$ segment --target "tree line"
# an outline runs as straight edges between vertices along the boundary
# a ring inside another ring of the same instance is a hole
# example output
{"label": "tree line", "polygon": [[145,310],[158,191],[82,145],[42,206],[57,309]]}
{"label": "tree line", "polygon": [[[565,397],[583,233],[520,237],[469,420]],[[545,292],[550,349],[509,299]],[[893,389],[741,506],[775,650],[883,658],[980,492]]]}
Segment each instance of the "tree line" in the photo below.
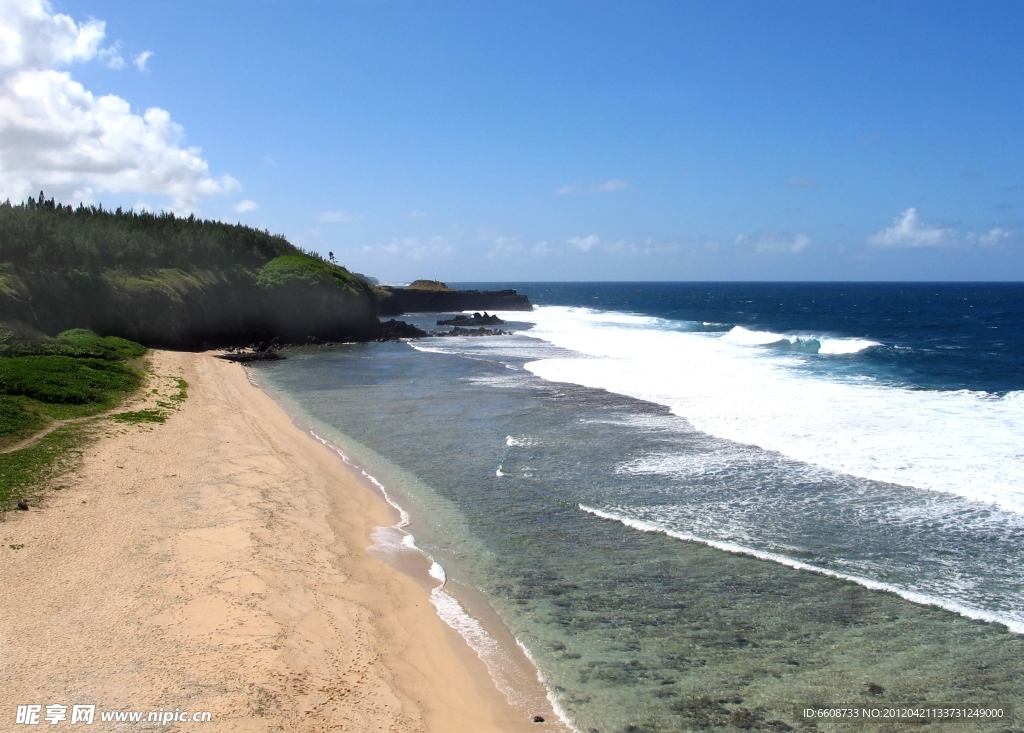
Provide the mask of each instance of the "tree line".
{"label": "tree line", "polygon": [[197,218],[193,215],[182,217],[166,211],[159,213],[129,209],[106,210],[101,206],[63,205],[41,193],[38,198],[30,197],[22,204],[0,203],[0,262],[31,270],[47,270],[96,272],[111,269],[140,272],[155,268],[175,268],[188,271],[198,268],[257,267],[280,255],[302,253],[321,259],[317,254],[303,252],[281,236],[242,225]]}

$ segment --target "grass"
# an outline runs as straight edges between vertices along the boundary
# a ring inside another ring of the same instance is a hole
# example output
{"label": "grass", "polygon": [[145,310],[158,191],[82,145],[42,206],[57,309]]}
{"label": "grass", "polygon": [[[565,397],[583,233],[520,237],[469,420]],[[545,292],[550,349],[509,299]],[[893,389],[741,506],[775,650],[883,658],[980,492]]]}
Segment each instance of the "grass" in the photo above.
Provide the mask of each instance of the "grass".
{"label": "grass", "polygon": [[[86,417],[114,408],[141,385],[144,373],[132,363],[147,351],[139,344],[116,337],[102,337],[81,329],[67,331],[52,339],[36,333],[5,330],[0,323],[0,449],[37,434],[52,421]],[[80,448],[87,439],[94,421],[64,424],[29,445],[0,455],[0,512],[9,509],[21,498],[35,497],[58,476],[77,465]],[[159,410],[141,410],[113,416],[117,421],[134,423],[163,422],[167,415]]]}
{"label": "grass", "polygon": [[131,423],[162,423],[166,421],[168,413],[160,410],[152,409],[143,409],[145,410],[123,412],[110,415],[110,419],[120,422]]}
{"label": "grass", "polygon": [[32,435],[45,427],[48,421],[46,417],[38,412],[29,409],[25,406],[24,401],[14,397],[0,396],[0,448],[13,444]]}
{"label": "grass", "polygon": [[332,283],[340,287],[356,291],[364,287],[360,281],[346,269],[305,254],[285,254],[275,258],[261,267],[257,274],[256,284],[264,288],[272,288],[295,285],[301,283]]}
{"label": "grass", "polygon": [[110,336],[102,337],[83,329],[74,329],[61,333],[56,337],[55,342],[59,352],[69,356],[98,358],[108,360],[124,360],[137,359],[145,354],[146,348],[140,344],[122,338]]}
{"label": "grass", "polygon": [[178,390],[178,392],[170,397],[172,401],[180,403],[187,399],[187,391],[188,383],[182,378],[177,378],[176,383]]}
{"label": "grass", "polygon": [[0,394],[25,397],[52,407],[45,411],[54,417],[77,416],[94,413],[115,406],[122,397],[138,388],[142,378],[137,370],[122,362],[93,358],[78,358],[60,355],[33,355],[0,359]]}
{"label": "grass", "polygon": [[80,448],[88,437],[89,431],[87,426],[80,422],[62,426],[31,445],[16,451],[0,454],[0,510],[11,510],[19,499],[35,498],[58,476],[74,468],[80,459]]}

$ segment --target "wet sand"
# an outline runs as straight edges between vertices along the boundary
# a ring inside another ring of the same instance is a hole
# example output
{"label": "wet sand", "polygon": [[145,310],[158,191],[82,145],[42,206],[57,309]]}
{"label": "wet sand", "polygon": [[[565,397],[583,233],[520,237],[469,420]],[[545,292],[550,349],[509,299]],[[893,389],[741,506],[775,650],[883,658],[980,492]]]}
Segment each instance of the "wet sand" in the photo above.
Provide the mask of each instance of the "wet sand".
{"label": "wet sand", "polygon": [[374,527],[394,524],[386,504],[364,486],[336,455],[293,426],[285,411],[247,380],[243,367],[207,355],[153,352],[154,385],[167,398],[178,376],[189,381],[189,398],[162,425],[140,426],[101,422],[106,433],[86,449],[80,468],[28,512],[9,512],[0,523],[3,580],[0,589],[0,719],[13,724],[17,705],[68,705],[95,704],[97,729],[131,729],[128,724],[100,723],[101,711],[209,710],[212,723],[171,723],[162,730],[247,731],[508,731],[541,729],[498,694],[483,664],[436,615],[424,584],[368,553]]}

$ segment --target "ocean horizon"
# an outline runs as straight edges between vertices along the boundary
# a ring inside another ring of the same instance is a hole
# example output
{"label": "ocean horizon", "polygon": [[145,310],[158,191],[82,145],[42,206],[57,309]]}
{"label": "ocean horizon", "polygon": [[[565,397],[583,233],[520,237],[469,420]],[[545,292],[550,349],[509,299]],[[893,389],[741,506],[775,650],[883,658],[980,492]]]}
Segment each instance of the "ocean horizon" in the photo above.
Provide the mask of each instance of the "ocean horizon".
{"label": "ocean horizon", "polygon": [[[1020,699],[1024,654],[1024,324],[1024,284],[1011,283],[458,283],[455,287],[515,288],[532,300],[535,311],[500,313],[507,336],[439,336],[403,342],[292,349],[287,360],[255,366],[255,377],[302,423],[356,464],[403,514],[392,541],[428,556],[434,578],[486,602],[537,666],[557,711],[579,731],[666,731],[708,726],[787,729],[796,704],[968,702],[1007,704]],[[489,633],[468,607],[440,586],[433,598],[443,618],[468,637]],[[480,639],[474,646],[501,681],[501,652]],[[406,317],[429,331],[443,314]]]}

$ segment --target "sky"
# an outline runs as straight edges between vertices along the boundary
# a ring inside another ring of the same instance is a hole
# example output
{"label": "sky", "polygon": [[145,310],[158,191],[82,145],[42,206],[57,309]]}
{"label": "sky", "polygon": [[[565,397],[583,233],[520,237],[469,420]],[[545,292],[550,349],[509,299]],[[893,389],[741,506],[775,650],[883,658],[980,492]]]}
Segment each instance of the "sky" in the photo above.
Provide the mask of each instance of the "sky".
{"label": "sky", "polygon": [[60,201],[173,211],[243,223],[284,235],[292,242],[383,281],[664,280],[1022,280],[1024,268],[1024,2],[787,1],[627,2],[364,0],[129,3],[121,0],[0,0],[0,199],[20,200],[41,190]]}

